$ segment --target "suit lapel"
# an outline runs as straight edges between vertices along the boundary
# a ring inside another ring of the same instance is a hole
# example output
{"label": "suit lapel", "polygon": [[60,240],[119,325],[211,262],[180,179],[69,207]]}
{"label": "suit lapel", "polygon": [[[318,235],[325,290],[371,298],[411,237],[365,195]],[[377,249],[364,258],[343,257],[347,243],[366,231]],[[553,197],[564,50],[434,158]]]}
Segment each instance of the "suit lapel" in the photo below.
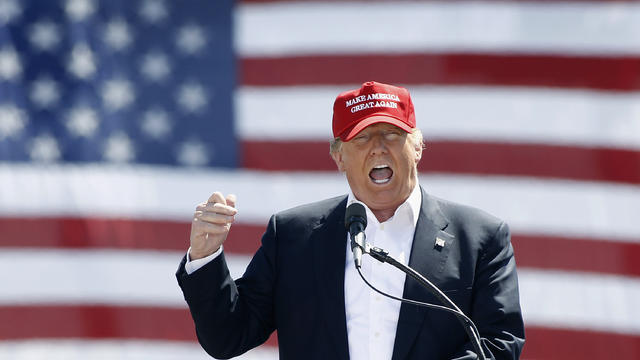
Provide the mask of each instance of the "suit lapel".
{"label": "suit lapel", "polygon": [[[441,212],[436,201],[432,198],[422,189],[422,204],[414,236],[410,258],[409,266],[431,281],[441,273],[446,261],[453,236],[443,231],[449,223]],[[396,334],[392,360],[405,359],[425,320],[426,308],[403,303],[401,306]],[[403,297],[408,299],[438,303],[436,299],[414,279],[407,277],[405,283]]]}
{"label": "suit lapel", "polygon": [[349,356],[344,295],[344,275],[346,256],[346,245],[347,233],[344,223],[344,217],[346,209],[346,198],[317,225],[313,230],[311,238],[313,249],[314,268],[319,291],[318,295],[323,313],[322,318],[327,322],[327,330],[333,342],[333,346],[336,350],[336,359],[348,359]]}

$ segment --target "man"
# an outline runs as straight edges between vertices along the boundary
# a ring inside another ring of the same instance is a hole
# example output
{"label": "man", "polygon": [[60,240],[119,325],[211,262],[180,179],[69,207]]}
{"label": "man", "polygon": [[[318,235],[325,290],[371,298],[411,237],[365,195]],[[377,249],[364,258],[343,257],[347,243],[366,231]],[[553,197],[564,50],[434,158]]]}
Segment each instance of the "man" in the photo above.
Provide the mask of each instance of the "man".
{"label": "man", "polygon": [[[518,285],[509,231],[505,223],[479,210],[448,202],[429,195],[418,185],[417,166],[422,154],[422,135],[416,127],[413,105],[407,89],[368,81],[361,88],[341,93],[334,102],[332,156],[341,172],[345,172],[351,194],[286,210],[271,217],[260,247],[242,277],[234,282],[229,275],[222,247],[236,213],[234,196],[217,192],[197,208],[192,222],[191,245],[176,274],[193,317],[200,343],[211,356],[225,358],[238,355],[264,342],[273,331],[277,329],[280,359],[477,359],[463,328],[451,314],[384,299],[365,285],[356,272],[344,222],[346,206],[358,201],[366,207],[368,225],[365,231],[368,242],[389,252],[391,256],[415,269],[444,291],[478,326],[485,355],[493,359],[517,359],[524,343],[524,328],[519,304]],[[424,302],[439,303],[413,279],[406,279],[402,273],[365,256],[362,268],[365,277],[378,288],[393,295]]]}

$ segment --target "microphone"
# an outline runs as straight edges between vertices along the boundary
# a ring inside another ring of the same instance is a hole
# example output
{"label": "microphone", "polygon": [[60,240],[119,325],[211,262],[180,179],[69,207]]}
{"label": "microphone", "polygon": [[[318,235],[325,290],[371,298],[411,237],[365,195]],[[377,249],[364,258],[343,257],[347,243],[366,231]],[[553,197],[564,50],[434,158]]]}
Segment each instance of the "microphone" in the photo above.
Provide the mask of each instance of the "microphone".
{"label": "microphone", "polygon": [[362,260],[361,260],[363,251],[365,248],[365,235],[364,231],[367,225],[367,219],[365,207],[359,203],[353,203],[347,207],[345,217],[345,226],[350,234],[351,246],[354,256],[354,262],[357,269],[361,267]]}

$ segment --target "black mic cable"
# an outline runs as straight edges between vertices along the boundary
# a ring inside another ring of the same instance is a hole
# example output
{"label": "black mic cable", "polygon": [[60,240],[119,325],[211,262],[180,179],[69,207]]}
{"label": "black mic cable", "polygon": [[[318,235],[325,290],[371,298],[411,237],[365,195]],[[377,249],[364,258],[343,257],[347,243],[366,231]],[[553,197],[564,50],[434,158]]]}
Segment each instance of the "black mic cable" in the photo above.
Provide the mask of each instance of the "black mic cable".
{"label": "black mic cable", "polygon": [[[468,319],[465,321],[470,321],[466,315],[448,307],[440,305],[429,303],[422,302],[414,300],[401,298],[388,294],[378,289],[367,281],[359,268],[357,270],[360,276],[365,283],[372,289],[378,293],[386,297],[405,303],[444,311],[451,313],[457,316],[462,315]],[[474,331],[477,333],[477,330],[473,324]]]}
{"label": "black mic cable", "polygon": [[388,252],[376,247],[369,248],[368,244],[365,244],[365,253],[367,253],[380,262],[387,262],[412,277],[428,289],[443,303],[450,306],[445,306],[396,297],[380,290],[368,282],[362,273],[360,268],[357,268],[358,273],[364,282],[371,288],[378,293],[384,296],[404,303],[445,311],[453,314],[463,323],[463,327],[470,339],[479,360],[485,360],[486,357],[480,343],[480,334],[476,326],[471,319],[462,312],[440,289],[419,273],[411,268],[399,262],[392,257],[388,256]]}

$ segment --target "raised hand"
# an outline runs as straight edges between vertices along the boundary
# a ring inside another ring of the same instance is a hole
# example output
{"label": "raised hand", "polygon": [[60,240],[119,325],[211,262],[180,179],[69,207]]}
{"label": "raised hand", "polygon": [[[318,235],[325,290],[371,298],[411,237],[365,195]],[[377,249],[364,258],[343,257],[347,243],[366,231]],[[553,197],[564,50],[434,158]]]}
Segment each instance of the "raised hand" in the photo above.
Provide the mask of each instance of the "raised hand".
{"label": "raised hand", "polygon": [[236,196],[232,194],[227,195],[226,198],[219,192],[214,192],[210,197],[207,202],[198,205],[194,214],[192,221],[190,240],[190,259],[194,260],[205,257],[217,251],[227,238],[231,225],[235,220],[235,215],[237,214],[236,203]]}

